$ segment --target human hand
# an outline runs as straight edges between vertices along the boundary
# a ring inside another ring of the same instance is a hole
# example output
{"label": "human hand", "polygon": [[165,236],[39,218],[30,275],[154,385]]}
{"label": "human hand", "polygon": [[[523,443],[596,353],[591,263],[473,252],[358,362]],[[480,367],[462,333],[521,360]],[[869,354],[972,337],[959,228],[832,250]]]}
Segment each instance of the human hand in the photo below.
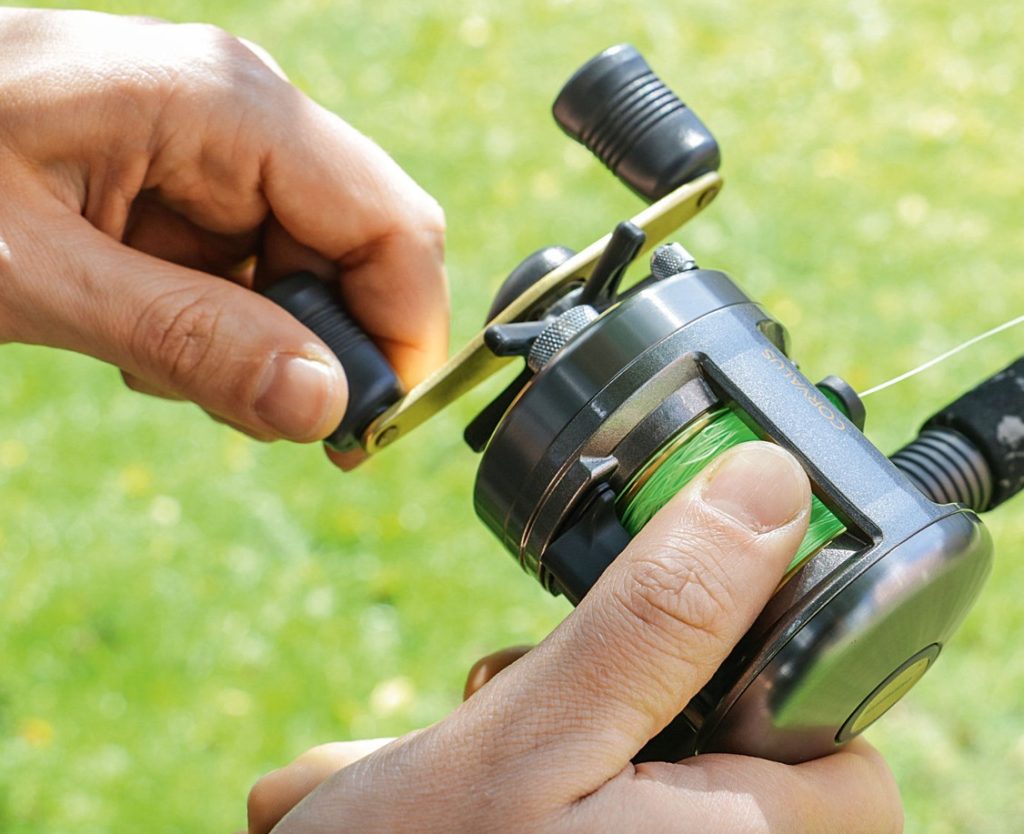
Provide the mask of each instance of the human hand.
{"label": "human hand", "polygon": [[[809,492],[806,476],[792,457],[770,444],[756,443],[727,452],[655,517],[611,566],[579,606],[545,641],[489,680],[453,714],[431,727],[397,740],[323,746],[258,782],[249,798],[249,834],[326,834],[343,831],[686,832],[893,832],[903,828],[898,792],[885,763],[860,739],[829,757],[793,766],[737,755],[707,754],[678,763],[631,764],[631,758],[677,714],[710,677],[770,597],[807,528]],[[518,653],[512,653],[470,681],[469,692]]]}
{"label": "human hand", "polygon": [[414,384],[444,359],[447,349],[447,300],[443,264],[443,216],[438,206],[378,146],[294,89],[264,52],[215,28],[95,14],[1,9],[0,22],[0,340],[43,344],[87,353],[122,368],[128,386],[142,392],[194,401],[216,417],[256,437],[312,441],[330,434],[343,416],[348,392],[339,363],[316,336],[251,288],[302,268],[339,283],[346,306],[386,355],[405,384]]}

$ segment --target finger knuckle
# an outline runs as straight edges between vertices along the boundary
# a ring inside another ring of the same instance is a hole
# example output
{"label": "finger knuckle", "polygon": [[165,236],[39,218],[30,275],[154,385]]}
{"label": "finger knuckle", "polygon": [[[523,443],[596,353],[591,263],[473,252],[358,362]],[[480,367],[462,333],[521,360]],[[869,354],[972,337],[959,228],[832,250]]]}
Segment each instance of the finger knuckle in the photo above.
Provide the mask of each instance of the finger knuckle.
{"label": "finger knuckle", "polygon": [[124,18],[125,22],[129,22],[147,27],[160,26],[168,26],[168,20],[159,17],[139,14],[140,15],[126,15]]}
{"label": "finger knuckle", "polygon": [[178,24],[175,28],[178,46],[173,57],[170,75],[174,81],[176,92],[188,87],[188,93],[199,93],[224,105],[230,112],[238,109],[250,99],[257,100],[267,95],[272,85],[280,85],[282,81],[259,56],[240,39],[217,26],[204,23]]}
{"label": "finger knuckle", "polygon": [[424,197],[422,209],[421,227],[427,234],[435,237],[443,242],[446,235],[447,222],[444,210],[437,200],[424,192]]}
{"label": "finger knuckle", "polygon": [[212,359],[221,317],[221,309],[207,295],[190,290],[175,290],[162,293],[143,310],[136,322],[132,337],[132,349],[139,364],[157,371],[173,385],[177,386],[191,382]]}
{"label": "finger knuckle", "polygon": [[445,212],[438,202],[430,195],[415,185],[413,193],[417,196],[394,201],[402,208],[395,215],[386,236],[420,243],[423,249],[432,252],[438,260],[443,259],[447,229]]}
{"label": "finger knuckle", "polygon": [[185,23],[178,25],[177,32],[186,43],[200,47],[207,53],[216,54],[223,52],[232,52],[236,44],[240,44],[237,38],[218,26],[207,23]]}
{"label": "finger knuckle", "polygon": [[681,632],[700,637],[717,644],[725,639],[725,626],[735,606],[728,577],[717,559],[706,555],[718,548],[713,543],[700,541],[699,537],[687,536],[660,541],[658,551],[644,554],[633,562],[627,575],[625,587],[620,588],[620,603],[637,625],[649,634],[661,635],[670,642]]}

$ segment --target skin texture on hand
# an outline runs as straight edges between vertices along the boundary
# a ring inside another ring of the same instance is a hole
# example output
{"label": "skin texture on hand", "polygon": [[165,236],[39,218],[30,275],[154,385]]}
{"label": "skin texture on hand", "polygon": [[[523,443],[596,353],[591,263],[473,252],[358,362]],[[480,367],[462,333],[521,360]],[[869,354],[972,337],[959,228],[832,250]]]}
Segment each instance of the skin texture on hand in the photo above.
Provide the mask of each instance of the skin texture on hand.
{"label": "skin texture on hand", "polygon": [[751,443],[726,453],[657,515],[609,568],[580,605],[544,642],[527,653],[518,648],[483,661],[471,674],[463,706],[435,725],[403,738],[321,746],[258,782],[249,796],[249,834],[329,834],[335,832],[723,832],[809,834],[901,831],[902,811],[893,778],[877,753],[860,739],[827,758],[792,766],[738,755],[706,754],[678,763],[631,764],[632,756],[676,715],[709,678],[766,603],[806,531],[810,491],[806,476],[792,457],[771,444]]}
{"label": "skin texture on hand", "polygon": [[0,10],[0,341],[32,342],[86,353],[120,367],[130,387],[146,393],[195,401],[215,417],[256,437],[314,441],[334,430],[344,412],[348,391],[339,363],[314,334],[251,289],[301,268],[338,283],[346,306],[383,351],[407,386],[417,382],[444,360],[447,350],[447,296],[443,262],[444,219],[439,207],[375,144],[295,89],[263,51],[212,27],[76,12]]}

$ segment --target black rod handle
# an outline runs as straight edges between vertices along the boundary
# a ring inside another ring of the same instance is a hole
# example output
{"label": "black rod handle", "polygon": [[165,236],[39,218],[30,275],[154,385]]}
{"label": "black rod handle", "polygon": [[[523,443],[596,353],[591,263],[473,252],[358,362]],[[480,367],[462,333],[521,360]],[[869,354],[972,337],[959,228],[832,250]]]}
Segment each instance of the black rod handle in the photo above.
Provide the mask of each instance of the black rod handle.
{"label": "black rod handle", "polygon": [[993,492],[987,509],[992,509],[1024,489],[1024,355],[1007,367],[975,387],[939,412],[926,422],[924,429],[944,428],[955,430],[970,440],[985,458],[992,472]]}
{"label": "black rod handle", "polygon": [[893,462],[911,478],[931,500],[941,503],[958,502],[966,504],[979,512],[991,510],[1024,489],[1024,355],[1001,371],[981,383],[938,412],[924,424],[918,438],[892,456]]}
{"label": "black rod handle", "polygon": [[312,273],[300,271],[275,283],[264,291],[264,295],[286,310],[319,337],[338,358],[346,374],[349,392],[348,404],[341,423],[324,442],[341,452],[359,448],[362,433],[376,417],[402,397],[403,390],[395,372],[379,349],[346,311],[336,293]]}

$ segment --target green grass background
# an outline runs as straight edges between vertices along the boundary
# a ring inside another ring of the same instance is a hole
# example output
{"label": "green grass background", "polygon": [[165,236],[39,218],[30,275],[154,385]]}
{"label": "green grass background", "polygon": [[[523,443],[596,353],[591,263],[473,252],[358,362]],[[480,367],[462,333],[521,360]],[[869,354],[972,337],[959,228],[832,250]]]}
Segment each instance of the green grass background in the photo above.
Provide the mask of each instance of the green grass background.
{"label": "green grass background", "polygon": [[[499,646],[538,640],[568,611],[523,574],[474,517],[470,499],[475,462],[459,433],[483,398],[463,401],[351,477],[330,469],[317,448],[256,444],[206,420],[194,407],[149,400],[123,390],[114,371],[84,357],[6,345],[0,358],[0,832],[223,831],[242,826],[247,788],[262,772],[325,740],[401,733],[443,716],[458,700],[464,672],[477,656]],[[455,345],[474,333],[500,276],[530,250],[552,242],[582,247],[640,204],[552,125],[547,110],[559,85],[585,59],[613,42],[631,40],[710,125],[724,148],[725,193],[680,236],[704,264],[725,269],[790,328],[795,354],[812,377],[839,372],[860,388],[894,375],[1024,309],[1023,53],[1024,7],[1016,0],[968,4],[727,0],[624,3],[563,0],[213,2],[156,0],[94,4],[108,10],[214,22],[267,46],[299,86],[378,140],[447,208]],[[868,735],[887,755],[901,783],[911,832],[1020,831],[1024,825],[1024,603],[1024,500],[989,517],[999,551],[996,568],[979,604],[931,674]],[[950,397],[1022,352],[1024,333],[1018,329],[869,402],[869,434],[890,451]]]}

